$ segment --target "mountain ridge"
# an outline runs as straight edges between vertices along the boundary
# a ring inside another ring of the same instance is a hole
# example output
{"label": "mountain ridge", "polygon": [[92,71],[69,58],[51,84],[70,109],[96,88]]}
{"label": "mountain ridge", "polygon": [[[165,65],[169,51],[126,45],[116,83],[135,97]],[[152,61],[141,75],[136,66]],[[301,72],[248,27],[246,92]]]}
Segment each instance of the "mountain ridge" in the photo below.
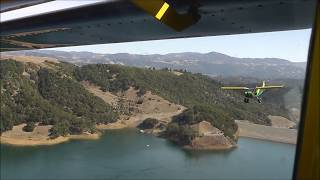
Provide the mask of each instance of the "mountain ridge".
{"label": "mountain ridge", "polygon": [[208,75],[212,77],[219,76],[231,77],[235,76],[252,77],[256,77],[262,79],[279,79],[284,78],[299,79],[303,79],[305,75],[306,62],[292,62],[288,60],[275,58],[239,58],[216,52],[202,53],[191,52],[179,53],[157,54],[151,54],[145,55],[124,53],[106,54],[87,52],[78,52],[74,51],[70,52],[51,50],[40,50],[35,51],[31,51],[9,52],[4,54],[41,56],[44,57],[51,57],[81,66],[88,64],[116,64],[140,67],[154,67],[158,69],[164,68],[179,69],[185,69],[194,73],[200,73]]}
{"label": "mountain ridge", "polygon": [[[94,64],[79,66],[63,62],[53,62],[44,60],[36,64],[31,61],[22,60],[18,61],[9,58],[0,61],[1,65],[0,81],[1,89],[1,133],[10,130],[16,125],[27,123],[28,131],[33,129],[36,123],[43,125],[52,125],[50,136],[54,138],[70,134],[95,133],[97,124],[108,124],[118,121],[119,114],[129,114],[144,101],[155,101],[155,99],[144,97],[148,91],[166,100],[168,107],[175,107],[174,103],[188,108],[178,115],[165,127],[160,124],[159,128],[165,128],[164,136],[182,145],[188,145],[198,136],[191,126],[195,124],[206,121],[223,132],[224,136],[231,142],[236,140],[238,128],[234,119],[245,119],[258,124],[271,125],[269,115],[288,117],[287,111],[281,99],[276,97],[281,97],[290,89],[283,89],[274,94],[265,94],[279,101],[266,101],[258,106],[256,101],[244,105],[242,94],[238,92],[229,92],[221,90],[222,83],[202,74],[183,71],[179,72],[166,69],[154,69],[105,64]],[[113,105],[105,102],[99,97],[91,93],[83,86],[82,82],[89,82],[100,88],[101,91],[122,94],[133,88],[137,100],[128,104],[120,104],[119,109]]]}

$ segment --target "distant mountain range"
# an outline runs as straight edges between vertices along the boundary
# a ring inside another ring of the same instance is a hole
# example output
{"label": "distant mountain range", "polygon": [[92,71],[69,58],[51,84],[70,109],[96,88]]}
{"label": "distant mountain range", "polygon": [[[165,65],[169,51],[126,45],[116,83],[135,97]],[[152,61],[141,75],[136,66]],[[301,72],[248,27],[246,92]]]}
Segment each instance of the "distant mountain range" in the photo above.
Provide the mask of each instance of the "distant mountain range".
{"label": "distant mountain range", "polygon": [[154,67],[158,69],[161,68],[182,69],[196,73],[201,73],[213,77],[221,76],[226,77],[249,77],[263,79],[280,79],[284,78],[295,79],[303,79],[305,75],[306,62],[292,62],[287,60],[274,58],[238,58],[215,52],[205,53],[206,54],[189,52],[181,53],[174,53],[162,55],[159,54],[143,55],[123,53],[113,54],[100,54],[88,52],[71,52],[47,50],[37,50],[33,51],[29,51],[9,52],[5,54],[23,55],[27,55],[56,58],[61,61],[69,62],[81,66],[87,64],[117,64],[140,67]]}

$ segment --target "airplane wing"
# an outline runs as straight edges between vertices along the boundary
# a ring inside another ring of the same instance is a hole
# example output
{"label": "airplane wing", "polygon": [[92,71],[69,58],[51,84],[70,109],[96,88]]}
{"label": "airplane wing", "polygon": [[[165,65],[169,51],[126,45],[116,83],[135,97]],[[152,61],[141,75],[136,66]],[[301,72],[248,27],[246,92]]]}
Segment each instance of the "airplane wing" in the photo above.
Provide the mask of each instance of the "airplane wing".
{"label": "airplane wing", "polygon": [[20,0],[16,1],[12,0],[2,0],[1,2],[0,11],[1,13],[17,9],[25,8],[26,7],[35,5],[40,4],[51,1],[54,1],[52,0],[27,0],[29,1],[24,0]]}
{"label": "airplane wing", "polygon": [[[10,51],[81,45],[114,43],[179,38],[209,36],[250,33],[291,30],[308,28],[312,27],[316,0],[313,0],[226,0],[204,0],[198,1],[174,0],[106,0],[99,3],[68,9],[2,22],[0,35],[1,47],[0,51]],[[17,2],[19,6],[10,6],[13,7],[18,7],[30,5],[18,0],[12,0],[9,2]],[[33,0],[37,3],[46,2],[46,0]]]}
{"label": "airplane wing", "polygon": [[278,88],[282,88],[285,86],[283,85],[280,85],[276,86],[266,86],[260,87],[256,87],[256,89],[271,89]]}
{"label": "airplane wing", "polygon": [[251,88],[245,87],[221,87],[221,89],[228,90],[248,90]]}

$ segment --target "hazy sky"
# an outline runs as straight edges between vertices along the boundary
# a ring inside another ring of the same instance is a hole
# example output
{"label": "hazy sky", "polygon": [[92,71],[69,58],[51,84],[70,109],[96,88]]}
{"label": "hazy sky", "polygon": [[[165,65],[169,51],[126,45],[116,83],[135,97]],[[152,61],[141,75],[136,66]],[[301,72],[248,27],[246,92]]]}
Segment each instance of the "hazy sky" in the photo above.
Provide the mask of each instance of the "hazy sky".
{"label": "hazy sky", "polygon": [[198,52],[205,53],[214,51],[226,54],[231,56],[238,57],[264,58],[268,57],[281,58],[297,62],[306,61],[307,58],[309,42],[311,31],[309,28],[304,30],[286,31],[262,33],[257,33],[236,35],[214,36],[208,37],[190,38],[167,40],[146,41],[125,43],[105,44],[59,48],[54,48],[54,50],[73,51],[85,51],[99,53],[122,53],[145,54],[161,54],[183,52]]}
{"label": "hazy sky", "polygon": [[[123,53],[146,54],[161,54],[181,52],[198,52],[205,53],[214,51],[237,57],[244,57],[261,58],[270,57],[286,59],[294,62],[306,61],[307,57],[311,29],[305,29],[303,30],[287,31],[263,33],[258,33],[237,35],[215,36],[209,37],[191,38],[168,40],[147,41],[141,42],[121,43],[84,46],[61,48],[55,48],[55,50],[72,51],[86,51],[98,53]],[[1,13],[1,22],[12,19],[46,12],[69,8],[82,5],[104,1],[111,1],[109,0],[83,0],[79,1],[73,0],[60,0],[20,9],[9,12]]]}

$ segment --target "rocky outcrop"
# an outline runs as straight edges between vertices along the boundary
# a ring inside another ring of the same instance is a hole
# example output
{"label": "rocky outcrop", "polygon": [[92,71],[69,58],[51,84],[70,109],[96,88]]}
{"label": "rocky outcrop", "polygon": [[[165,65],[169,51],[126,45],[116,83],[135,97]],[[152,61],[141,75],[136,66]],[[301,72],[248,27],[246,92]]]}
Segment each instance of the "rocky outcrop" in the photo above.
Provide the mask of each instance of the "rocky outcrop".
{"label": "rocky outcrop", "polygon": [[190,145],[185,146],[185,148],[189,149],[202,150],[217,150],[228,149],[236,147],[236,143],[231,139],[230,138],[225,136],[223,132],[217,128],[213,126],[208,122],[207,121],[203,121],[201,122],[191,126],[197,133],[199,135],[192,140]]}

